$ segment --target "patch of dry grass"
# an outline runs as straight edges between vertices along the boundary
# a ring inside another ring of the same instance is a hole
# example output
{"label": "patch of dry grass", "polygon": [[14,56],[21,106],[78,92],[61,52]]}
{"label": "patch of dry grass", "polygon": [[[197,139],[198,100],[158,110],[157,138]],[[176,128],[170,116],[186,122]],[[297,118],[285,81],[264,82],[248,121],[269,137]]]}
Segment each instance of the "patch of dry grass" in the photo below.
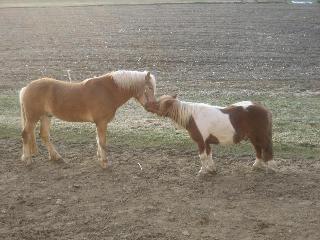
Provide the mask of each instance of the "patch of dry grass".
{"label": "patch of dry grass", "polygon": [[[248,99],[261,102],[273,111],[274,134],[273,139],[276,156],[290,158],[319,158],[320,154],[320,102],[319,92],[306,89],[300,90],[303,83],[297,83],[291,86],[278,82],[272,82],[265,84],[254,82],[233,81],[231,82],[202,82],[201,84],[185,82],[176,86],[181,99],[189,101],[202,102],[218,105],[226,105],[234,102]],[[110,144],[122,145],[135,148],[153,147],[159,149],[168,149],[172,148],[184,150],[192,148],[196,149],[186,132],[182,130],[176,130],[170,120],[158,117],[147,112],[134,101],[130,101],[119,109],[114,120],[108,126],[108,140]],[[19,108],[17,91],[2,91],[0,97],[0,130],[1,138],[19,138],[20,126]],[[69,123],[54,119],[52,127],[53,139],[67,142],[95,143],[95,126],[90,123]],[[218,147],[217,155],[231,155],[235,156],[254,155],[249,143],[244,143],[239,146],[225,147]],[[160,82],[159,87],[160,93],[167,93],[169,88]]]}

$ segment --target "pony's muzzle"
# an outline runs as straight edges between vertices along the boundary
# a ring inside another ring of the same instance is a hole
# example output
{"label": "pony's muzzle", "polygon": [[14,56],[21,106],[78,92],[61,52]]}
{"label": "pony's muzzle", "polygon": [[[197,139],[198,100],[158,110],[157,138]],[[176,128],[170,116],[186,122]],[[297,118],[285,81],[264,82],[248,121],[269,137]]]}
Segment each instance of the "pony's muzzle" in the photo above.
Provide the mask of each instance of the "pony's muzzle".
{"label": "pony's muzzle", "polygon": [[159,111],[159,104],[156,102],[150,101],[152,102],[147,102],[145,105],[145,109],[149,112],[154,113],[158,113]]}

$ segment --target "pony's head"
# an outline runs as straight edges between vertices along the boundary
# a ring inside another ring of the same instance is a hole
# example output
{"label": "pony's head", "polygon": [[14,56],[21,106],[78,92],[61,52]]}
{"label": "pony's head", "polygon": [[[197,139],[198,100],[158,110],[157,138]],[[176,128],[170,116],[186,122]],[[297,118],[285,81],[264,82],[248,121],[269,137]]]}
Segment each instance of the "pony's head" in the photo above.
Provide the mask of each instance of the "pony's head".
{"label": "pony's head", "polygon": [[157,115],[166,117],[168,116],[173,105],[173,103],[177,101],[176,99],[177,95],[172,95],[174,96],[168,95],[164,95],[160,97],[158,101],[151,101],[146,104],[145,107],[146,110],[153,113],[156,113]]}
{"label": "pony's head", "polygon": [[156,84],[155,77],[149,72],[147,72],[142,87],[136,90],[134,97],[141,105],[145,106],[148,102],[152,102],[156,101],[155,94],[156,88]]}

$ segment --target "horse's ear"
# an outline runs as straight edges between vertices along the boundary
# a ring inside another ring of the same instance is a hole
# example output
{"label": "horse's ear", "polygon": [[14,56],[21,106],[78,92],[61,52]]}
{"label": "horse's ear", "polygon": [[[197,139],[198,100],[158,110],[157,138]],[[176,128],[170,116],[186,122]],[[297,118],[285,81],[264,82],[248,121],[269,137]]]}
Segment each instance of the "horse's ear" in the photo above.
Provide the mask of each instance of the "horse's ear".
{"label": "horse's ear", "polygon": [[177,94],[172,95],[173,98],[176,99],[177,98]]}
{"label": "horse's ear", "polygon": [[147,74],[145,78],[146,81],[149,81],[151,77],[151,76],[150,72],[147,72]]}

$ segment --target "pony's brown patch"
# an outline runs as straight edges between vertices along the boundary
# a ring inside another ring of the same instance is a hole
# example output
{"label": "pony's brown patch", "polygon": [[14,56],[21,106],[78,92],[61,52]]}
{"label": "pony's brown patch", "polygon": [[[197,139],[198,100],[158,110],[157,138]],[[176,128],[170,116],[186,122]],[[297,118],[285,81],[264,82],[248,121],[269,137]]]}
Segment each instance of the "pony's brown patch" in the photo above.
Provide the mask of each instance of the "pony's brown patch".
{"label": "pony's brown patch", "polygon": [[191,117],[188,124],[187,124],[186,128],[191,138],[197,143],[199,152],[200,154],[204,152],[206,147],[205,144],[205,142],[195,122],[193,117]]}
{"label": "pony's brown patch", "polygon": [[219,144],[219,141],[214,135],[210,134],[208,138],[207,137],[206,142],[208,142],[210,144]]}
{"label": "pony's brown patch", "polygon": [[229,115],[230,121],[234,128],[236,132],[234,136],[234,143],[238,143],[242,140],[246,140],[249,139],[253,145],[256,151],[258,159],[262,157],[263,161],[268,161],[273,158],[272,143],[272,121],[271,112],[260,104],[255,103],[245,108],[240,106],[230,106],[220,110]]}

